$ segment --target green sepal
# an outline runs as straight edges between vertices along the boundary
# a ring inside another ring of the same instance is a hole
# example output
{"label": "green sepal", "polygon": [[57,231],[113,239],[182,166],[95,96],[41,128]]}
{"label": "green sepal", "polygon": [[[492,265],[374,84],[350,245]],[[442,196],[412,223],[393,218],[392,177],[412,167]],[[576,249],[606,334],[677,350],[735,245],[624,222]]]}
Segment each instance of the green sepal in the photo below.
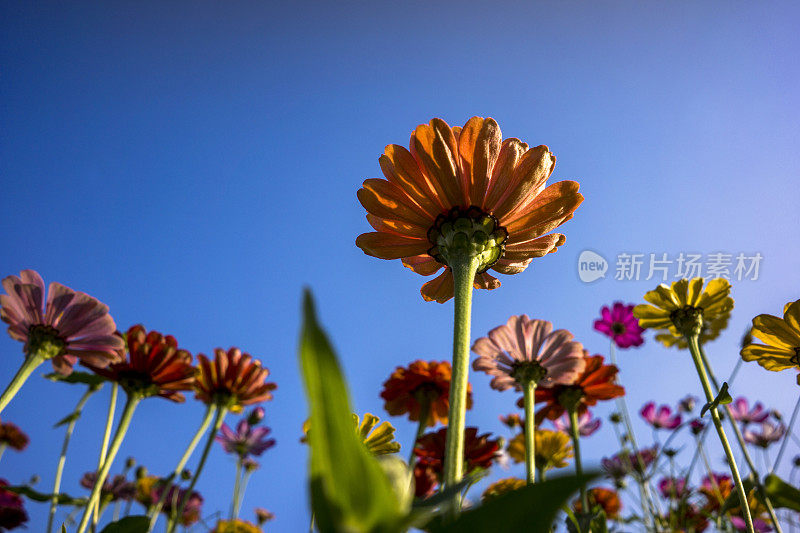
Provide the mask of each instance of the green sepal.
{"label": "green sepal", "polygon": [[701,410],[700,417],[702,418],[709,409],[718,407],[719,405],[728,404],[732,402],[732,398],[728,391],[728,386],[727,382],[723,382],[718,394],[715,399],[711,402],[705,404]]}

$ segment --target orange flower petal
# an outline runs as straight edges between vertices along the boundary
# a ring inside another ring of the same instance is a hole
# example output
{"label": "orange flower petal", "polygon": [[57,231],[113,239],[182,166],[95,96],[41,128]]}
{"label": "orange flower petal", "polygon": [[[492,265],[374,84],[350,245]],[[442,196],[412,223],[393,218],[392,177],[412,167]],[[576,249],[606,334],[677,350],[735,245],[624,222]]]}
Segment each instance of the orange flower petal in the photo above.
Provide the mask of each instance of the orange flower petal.
{"label": "orange flower petal", "polygon": [[384,259],[395,259],[406,257],[419,255],[425,253],[430,246],[427,240],[411,238],[382,232],[371,232],[362,234],[356,239],[356,244],[365,254]]}
{"label": "orange flower petal", "polygon": [[506,247],[504,258],[510,260],[523,260],[528,258],[541,257],[554,251],[559,246],[563,245],[565,241],[565,236],[559,233],[555,233],[527,241],[510,244]]}
{"label": "orange flower petal", "polygon": [[528,267],[532,260],[532,257],[521,261],[515,261],[504,257],[497,261],[492,267],[491,269],[503,274],[510,275],[519,273],[523,271]]}
{"label": "orange flower petal", "polygon": [[404,257],[402,260],[403,265],[420,275],[427,276],[431,275],[439,271],[444,266],[427,254],[424,254],[411,257]]}
{"label": "orange flower petal", "polygon": [[513,172],[512,177],[501,200],[498,204],[489,207],[492,212],[500,219],[511,221],[515,218],[512,213],[522,211],[523,206],[531,201],[544,187],[547,180],[553,172],[556,157],[549,150],[547,146],[541,145],[529,150],[523,154]]}
{"label": "orange flower petal", "polygon": [[469,201],[460,183],[460,173],[457,161],[458,150],[453,132],[447,123],[440,119],[434,117],[429,124],[419,125],[411,137],[410,145],[412,154],[425,174],[427,174],[433,184],[441,186],[442,192],[448,203],[447,207],[457,206]]}
{"label": "orange flower petal", "polygon": [[528,150],[528,145],[515,138],[510,138],[503,141],[501,145],[500,151],[492,172],[492,176],[486,192],[486,196],[481,203],[481,207],[486,210],[491,206],[497,205],[501,201],[508,190],[515,168],[523,154]]}
{"label": "orange flower petal", "polygon": [[501,145],[501,135],[500,128],[492,118],[472,117],[465,125],[458,138],[458,145],[464,179],[469,191],[469,203],[473,205],[481,205],[485,196],[489,181],[489,175],[497,160]]}
{"label": "orange flower petal", "polygon": [[454,280],[451,268],[447,268],[444,272],[432,280],[424,284],[421,288],[422,297],[427,301],[435,301],[439,303],[443,303],[454,297]]}
{"label": "orange flower petal", "polygon": [[483,273],[477,274],[473,283],[473,288],[480,289],[493,290],[500,287],[501,283],[498,279],[489,274],[485,272]]}
{"label": "orange flower petal", "polygon": [[441,199],[436,192],[436,189],[420,170],[415,159],[407,149],[398,145],[390,145],[385,148],[384,154],[379,159],[379,164],[385,177],[400,188],[424,210],[433,217],[446,209]]}
{"label": "orange flower petal", "polygon": [[383,219],[399,220],[422,226],[426,229],[431,226],[433,220],[415,204],[395,185],[381,179],[371,178],[364,181],[362,187],[357,193],[358,199],[367,211]]}
{"label": "orange flower petal", "polygon": [[416,225],[400,221],[383,219],[368,213],[366,216],[369,223],[376,231],[381,232],[393,233],[398,235],[418,238],[427,239],[427,232],[423,227]]}
{"label": "orange flower petal", "polygon": [[568,181],[562,181],[550,185],[539,195],[535,201],[528,206],[526,214],[508,225],[504,220],[499,221],[509,231],[509,240],[508,245],[515,243],[534,239],[548,232],[562,224],[569,219],[583,200],[583,196],[577,192],[579,186],[576,182]]}

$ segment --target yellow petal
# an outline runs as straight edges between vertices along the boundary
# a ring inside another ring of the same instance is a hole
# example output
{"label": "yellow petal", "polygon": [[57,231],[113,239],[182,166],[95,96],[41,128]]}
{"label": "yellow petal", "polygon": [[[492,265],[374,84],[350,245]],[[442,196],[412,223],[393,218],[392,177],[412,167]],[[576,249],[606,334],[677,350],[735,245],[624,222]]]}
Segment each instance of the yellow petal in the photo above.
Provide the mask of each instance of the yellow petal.
{"label": "yellow petal", "polygon": [[639,304],[633,308],[633,313],[636,318],[642,319],[665,318],[669,318],[669,313],[661,308],[645,304]]}
{"label": "yellow petal", "polygon": [[677,309],[681,306],[679,301],[671,289],[664,284],[660,284],[657,288],[644,294],[644,299],[657,307],[664,309],[671,312]]}
{"label": "yellow petal", "polygon": [[793,329],[798,332],[800,332],[800,300],[796,300],[798,301],[787,303],[784,309],[784,319],[787,324]]}
{"label": "yellow petal", "polygon": [[723,300],[729,295],[730,289],[730,284],[725,278],[717,278],[710,281],[698,301],[698,307],[705,309],[712,306],[713,304]]}
{"label": "yellow petal", "polygon": [[680,308],[688,305],[687,297],[687,293],[689,282],[686,278],[673,282],[671,287],[672,291],[678,299]]}
{"label": "yellow petal", "polygon": [[773,346],[788,349],[792,349],[800,347],[800,333],[794,331],[784,320],[771,315],[763,314],[753,318],[753,324],[752,335],[767,344]]}
{"label": "yellow petal", "polygon": [[789,361],[795,352],[787,352],[774,347],[751,344],[742,349],[741,354],[742,358],[746,361],[756,361],[761,366],[770,371],[779,371],[798,366]]}
{"label": "yellow petal", "polygon": [[693,307],[697,306],[699,299],[702,294],[702,289],[704,281],[702,277],[697,277],[699,278],[694,278],[689,282],[687,294],[687,304]]}

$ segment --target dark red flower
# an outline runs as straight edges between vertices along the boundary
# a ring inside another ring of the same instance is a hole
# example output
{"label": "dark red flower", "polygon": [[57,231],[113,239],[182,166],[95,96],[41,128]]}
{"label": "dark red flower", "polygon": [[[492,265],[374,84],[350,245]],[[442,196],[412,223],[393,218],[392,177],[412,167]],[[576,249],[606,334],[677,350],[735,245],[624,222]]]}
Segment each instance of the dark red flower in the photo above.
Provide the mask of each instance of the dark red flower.
{"label": "dark red flower", "polygon": [[20,451],[24,450],[27,446],[29,442],[29,438],[25,433],[21,431],[19,427],[12,423],[8,422],[0,423],[0,445],[4,444],[13,449]]}
{"label": "dark red flower", "polygon": [[10,484],[4,479],[0,479],[0,532],[15,529],[28,521],[28,516],[24,508],[22,498],[14,492],[3,489]]}

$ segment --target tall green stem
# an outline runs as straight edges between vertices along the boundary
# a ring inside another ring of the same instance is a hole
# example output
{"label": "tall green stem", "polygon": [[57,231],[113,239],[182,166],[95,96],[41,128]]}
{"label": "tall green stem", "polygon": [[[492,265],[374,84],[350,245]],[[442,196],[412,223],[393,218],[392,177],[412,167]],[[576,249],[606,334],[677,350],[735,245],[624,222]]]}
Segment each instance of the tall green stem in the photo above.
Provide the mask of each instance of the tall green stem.
{"label": "tall green stem", "polygon": [[[578,420],[577,409],[569,409],[570,425],[570,430],[573,443],[575,458],[575,468],[577,476],[582,476],[583,474],[580,449],[580,442],[578,428]],[[584,513],[589,513],[588,498],[586,491],[585,486],[581,484],[580,495],[582,507]]]}
{"label": "tall green stem", "polygon": [[47,527],[47,533],[51,533],[55,515],[57,508],[61,482],[65,465],[67,451],[71,437],[78,419],[84,407],[91,395],[98,390],[102,385],[97,386],[90,386],[82,396],[76,406],[71,419],[67,426],[65,433],[55,477],[53,488],[53,494],[50,505]]}
{"label": "tall green stem", "polygon": [[[96,471],[100,471],[105,461],[111,434],[114,419],[119,387],[118,383],[114,382],[112,385],[111,395],[103,438]],[[95,530],[100,517],[99,508],[99,499],[92,511],[92,530]]]}
{"label": "tall green stem", "polygon": [[[454,278],[454,331],[451,385],[449,396],[449,410],[444,463],[444,486],[448,487],[457,484],[463,476],[464,438],[469,365],[472,293],[474,279],[479,265],[479,258],[462,256],[459,261],[454,261],[451,266]],[[453,499],[453,512],[458,513],[461,503],[461,494],[456,494]]]}
{"label": "tall green stem", "polygon": [[[733,453],[723,427],[716,407],[712,406],[710,409],[711,417],[726,455],[739,498],[743,516],[749,533],[754,533],[754,529],[746,495]],[[698,339],[698,334],[686,336],[686,337],[692,357],[706,397],[707,402],[713,402],[714,396],[708,376],[700,354],[700,349]]]}
{"label": "tall green stem", "polygon": [[85,531],[94,508],[98,505],[102,487],[107,477],[113,462],[118,452],[125,435],[129,427],[135,409],[141,399],[140,395],[136,393],[129,393],[120,419],[115,433],[109,449],[101,468],[97,475],[95,483],[77,531],[81,533]]}
{"label": "tall green stem", "polygon": [[787,444],[789,440],[788,435],[793,434],[793,430],[798,414],[800,410],[800,399],[799,397],[793,410],[788,428],[786,434],[782,443],[775,461],[770,471],[773,472],[777,469],[785,450]]}
{"label": "tall green stem", "polygon": [[[419,420],[414,440],[411,447],[408,460],[409,470],[413,472],[416,461],[416,456],[414,452],[415,446],[427,427],[427,424],[430,413],[431,402],[427,395],[423,395],[423,397],[419,400],[420,406]],[[413,480],[413,475],[411,479]]]}
{"label": "tall green stem", "polygon": [[153,507],[150,512],[150,523],[148,531],[153,531],[169,491],[170,483],[180,475],[200,440],[207,430],[217,409],[214,404],[209,404],[206,409],[205,413],[200,426],[187,447],[172,473],[163,481],[163,487],[158,502]]}
{"label": "tall green stem", "polygon": [[[734,418],[730,405],[724,405],[729,423],[734,432],[737,442],[745,460],[757,483],[761,485],[761,478],[745,442],[741,431]],[[715,391],[719,391],[719,385],[704,349],[698,342],[699,353],[703,364],[713,385]],[[782,529],[777,517],[774,507],[770,499],[762,489],[764,502],[776,533],[782,533]]]}
{"label": "tall green stem", "polygon": [[25,360],[0,397],[0,414],[8,404],[14,397],[31,374],[45,359],[45,356],[38,352],[26,356]]}
{"label": "tall green stem", "polygon": [[237,456],[236,466],[235,481],[229,519],[233,520],[237,517],[238,511],[238,505],[241,482],[242,474],[242,456]]}
{"label": "tall green stem", "polygon": [[524,396],[524,409],[525,413],[524,426],[525,451],[527,482],[529,485],[535,483],[536,464],[535,459],[535,425],[534,414],[535,392],[536,384],[533,380],[529,380],[522,384]]}
{"label": "tall green stem", "polygon": [[196,470],[187,488],[183,497],[180,501],[175,513],[175,517],[168,527],[168,533],[173,533],[203,469],[211,448],[228,411],[228,407],[219,406],[216,412],[213,426],[205,445],[199,462]]}

